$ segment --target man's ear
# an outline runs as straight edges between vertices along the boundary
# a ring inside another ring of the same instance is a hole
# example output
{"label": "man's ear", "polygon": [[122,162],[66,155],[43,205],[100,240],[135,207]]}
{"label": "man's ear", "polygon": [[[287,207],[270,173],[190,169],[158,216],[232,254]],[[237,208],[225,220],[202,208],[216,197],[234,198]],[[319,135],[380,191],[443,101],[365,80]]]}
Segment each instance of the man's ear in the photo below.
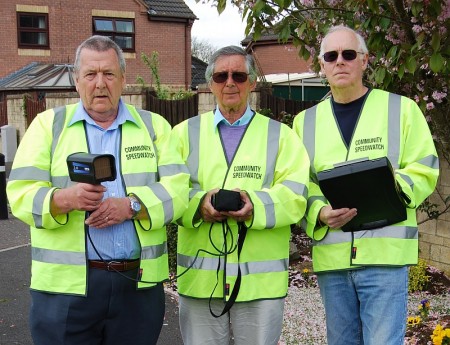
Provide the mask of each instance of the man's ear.
{"label": "man's ear", "polygon": [[368,66],[368,62],[369,58],[368,54],[366,53],[363,58],[362,61],[362,68],[364,72],[366,70]]}

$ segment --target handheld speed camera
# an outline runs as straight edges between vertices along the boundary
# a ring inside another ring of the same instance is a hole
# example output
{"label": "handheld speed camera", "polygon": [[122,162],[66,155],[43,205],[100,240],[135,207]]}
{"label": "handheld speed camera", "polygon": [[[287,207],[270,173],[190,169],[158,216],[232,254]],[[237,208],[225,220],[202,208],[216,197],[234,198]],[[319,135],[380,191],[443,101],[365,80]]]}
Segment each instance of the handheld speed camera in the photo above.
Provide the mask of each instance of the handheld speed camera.
{"label": "handheld speed camera", "polygon": [[71,181],[86,183],[97,185],[105,181],[112,181],[116,179],[116,174],[115,157],[110,154],[93,154],[81,152],[71,154],[67,158],[67,164]]}

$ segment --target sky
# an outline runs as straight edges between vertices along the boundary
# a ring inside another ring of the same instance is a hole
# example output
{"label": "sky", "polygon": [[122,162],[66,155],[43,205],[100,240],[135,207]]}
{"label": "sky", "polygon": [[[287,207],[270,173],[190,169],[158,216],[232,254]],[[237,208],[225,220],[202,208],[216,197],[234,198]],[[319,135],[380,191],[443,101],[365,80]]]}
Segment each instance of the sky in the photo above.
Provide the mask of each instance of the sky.
{"label": "sky", "polygon": [[199,19],[195,20],[192,28],[191,35],[193,37],[197,37],[200,41],[205,41],[218,48],[219,48],[229,45],[236,45],[240,46],[240,42],[245,38],[245,23],[243,23],[237,7],[231,5],[231,1],[227,1],[227,6],[220,16],[219,15],[216,7],[212,7],[211,3],[203,4],[201,0],[197,4],[195,0],[185,0],[185,2]]}

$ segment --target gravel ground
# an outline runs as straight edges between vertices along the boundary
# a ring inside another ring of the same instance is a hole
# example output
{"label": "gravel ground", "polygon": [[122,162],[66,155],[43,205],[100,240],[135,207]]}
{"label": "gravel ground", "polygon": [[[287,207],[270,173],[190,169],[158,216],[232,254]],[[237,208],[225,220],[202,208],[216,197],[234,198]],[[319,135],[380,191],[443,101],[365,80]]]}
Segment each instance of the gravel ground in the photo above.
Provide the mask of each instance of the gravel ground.
{"label": "gravel ground", "polygon": [[[326,345],[326,327],[324,311],[320,297],[319,289],[316,287],[290,287],[286,300],[284,325],[280,345]],[[415,316],[421,301],[427,298],[430,302],[430,318],[435,318],[437,323],[442,315],[450,315],[450,294],[435,295],[431,295],[425,292],[409,294],[408,311],[408,315]],[[417,343],[413,340],[405,338],[405,345],[413,345]]]}

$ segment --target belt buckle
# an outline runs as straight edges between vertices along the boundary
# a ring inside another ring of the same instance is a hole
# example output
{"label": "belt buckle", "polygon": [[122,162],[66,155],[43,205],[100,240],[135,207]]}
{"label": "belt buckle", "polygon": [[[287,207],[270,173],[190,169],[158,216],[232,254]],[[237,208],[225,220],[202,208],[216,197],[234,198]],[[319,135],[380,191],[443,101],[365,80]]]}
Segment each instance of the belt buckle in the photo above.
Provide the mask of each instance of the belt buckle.
{"label": "belt buckle", "polygon": [[110,265],[115,264],[119,264],[122,262],[118,261],[111,261],[107,262],[107,271],[119,271],[116,269],[112,268],[112,266]]}

